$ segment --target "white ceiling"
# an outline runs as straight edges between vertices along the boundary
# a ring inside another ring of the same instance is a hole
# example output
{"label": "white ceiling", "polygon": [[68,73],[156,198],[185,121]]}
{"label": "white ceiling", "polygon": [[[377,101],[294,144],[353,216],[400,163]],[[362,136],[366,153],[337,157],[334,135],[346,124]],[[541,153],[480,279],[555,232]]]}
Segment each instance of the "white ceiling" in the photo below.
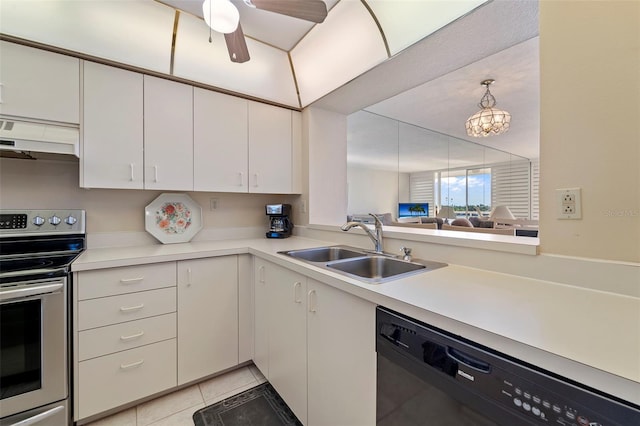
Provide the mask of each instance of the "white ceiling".
{"label": "white ceiling", "polygon": [[[489,55],[375,104],[362,108],[368,111],[404,122],[532,159],[539,157],[539,73],[538,38],[534,37]],[[241,0],[231,0],[239,10],[242,27],[246,36],[258,40],[289,52],[315,25],[310,22],[249,7]],[[479,83],[488,77],[497,80],[490,89],[496,98],[498,107],[506,110],[512,114],[511,128],[508,133],[496,137],[476,138],[467,136],[464,125],[465,120],[479,109],[477,105],[485,90]],[[202,0],[159,0],[165,4],[202,18]],[[371,161],[377,161],[374,157],[386,149],[381,146],[370,146]],[[468,45],[465,51],[459,51],[458,57],[466,57],[476,46]],[[329,11],[339,0],[325,0]],[[516,28],[510,32],[530,31],[526,24],[521,29]],[[497,21],[505,18],[494,13],[491,18]],[[498,27],[491,21],[486,21],[487,28]],[[503,33],[505,39],[516,36]],[[354,125],[359,122],[366,126],[362,120],[353,120]],[[525,15],[529,23],[532,17]],[[501,8],[508,6],[502,2]],[[489,3],[486,8],[495,6]]]}
{"label": "white ceiling", "polygon": [[[538,38],[536,37],[454,71],[364,109],[377,114],[445,134],[532,159],[539,158],[539,69]],[[465,129],[465,120],[479,109],[478,104],[485,90],[479,83],[486,78],[496,79],[490,90],[496,99],[498,107],[512,113],[511,129],[505,134],[483,138],[476,138],[468,136]],[[376,151],[376,146],[371,146],[371,153]],[[381,145],[385,141],[377,140]]]}

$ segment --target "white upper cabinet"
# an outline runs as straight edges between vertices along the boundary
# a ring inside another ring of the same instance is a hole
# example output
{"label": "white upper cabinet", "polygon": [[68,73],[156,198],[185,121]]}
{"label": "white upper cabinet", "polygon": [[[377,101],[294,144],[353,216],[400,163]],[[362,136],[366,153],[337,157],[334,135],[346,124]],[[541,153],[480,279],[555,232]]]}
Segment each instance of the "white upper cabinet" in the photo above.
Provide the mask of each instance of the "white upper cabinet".
{"label": "white upper cabinet", "polygon": [[291,193],[293,177],[292,138],[292,111],[255,102],[249,101],[249,193]]}
{"label": "white upper cabinet", "polygon": [[193,86],[145,75],[144,80],[144,149],[145,171],[144,175],[145,189],[166,190],[193,190]]}
{"label": "white upper cabinet", "polygon": [[248,157],[248,138],[247,117],[248,100],[198,88],[194,88],[194,191],[236,192],[248,192],[248,175],[247,171]]}
{"label": "white upper cabinet", "polygon": [[80,115],[80,70],[79,59],[12,43],[0,41],[0,114],[18,117],[78,124]]}
{"label": "white upper cabinet", "polygon": [[81,187],[92,188],[143,189],[143,74],[85,61],[83,75],[84,80],[81,166]]}

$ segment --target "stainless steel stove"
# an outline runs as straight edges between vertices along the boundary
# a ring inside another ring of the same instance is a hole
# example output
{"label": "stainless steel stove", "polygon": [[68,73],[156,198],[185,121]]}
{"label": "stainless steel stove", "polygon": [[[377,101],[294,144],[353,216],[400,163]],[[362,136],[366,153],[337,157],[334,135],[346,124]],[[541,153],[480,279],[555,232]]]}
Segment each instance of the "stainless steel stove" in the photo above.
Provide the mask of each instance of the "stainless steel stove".
{"label": "stainless steel stove", "polygon": [[0,426],[38,424],[56,426],[66,426],[71,424],[69,382],[69,342],[71,263],[85,248],[85,212],[81,210],[0,210],[0,414]]}

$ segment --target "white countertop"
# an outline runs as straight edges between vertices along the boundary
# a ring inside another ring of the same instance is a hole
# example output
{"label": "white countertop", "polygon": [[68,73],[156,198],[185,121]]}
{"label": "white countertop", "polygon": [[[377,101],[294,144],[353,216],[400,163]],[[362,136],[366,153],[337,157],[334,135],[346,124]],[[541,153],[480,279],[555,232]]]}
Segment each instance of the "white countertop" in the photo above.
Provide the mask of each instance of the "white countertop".
{"label": "white countertop", "polygon": [[382,284],[368,284],[277,253],[279,251],[336,244],[330,242],[292,237],[284,240],[262,239],[227,240],[178,244],[94,249],[87,250],[71,265],[74,272],[96,269],[235,254],[250,253],[286,267],[375,303],[385,306],[551,371],[640,405],[640,299],[628,296],[454,265]]}

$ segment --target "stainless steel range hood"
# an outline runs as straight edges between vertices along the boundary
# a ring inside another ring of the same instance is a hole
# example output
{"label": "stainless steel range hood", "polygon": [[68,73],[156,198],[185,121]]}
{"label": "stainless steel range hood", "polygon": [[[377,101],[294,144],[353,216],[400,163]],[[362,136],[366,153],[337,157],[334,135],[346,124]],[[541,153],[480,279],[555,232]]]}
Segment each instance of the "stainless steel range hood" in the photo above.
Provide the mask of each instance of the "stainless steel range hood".
{"label": "stainless steel range hood", "polygon": [[0,154],[7,151],[30,154],[35,153],[62,154],[79,157],[79,127],[74,127],[11,119],[0,116]]}

